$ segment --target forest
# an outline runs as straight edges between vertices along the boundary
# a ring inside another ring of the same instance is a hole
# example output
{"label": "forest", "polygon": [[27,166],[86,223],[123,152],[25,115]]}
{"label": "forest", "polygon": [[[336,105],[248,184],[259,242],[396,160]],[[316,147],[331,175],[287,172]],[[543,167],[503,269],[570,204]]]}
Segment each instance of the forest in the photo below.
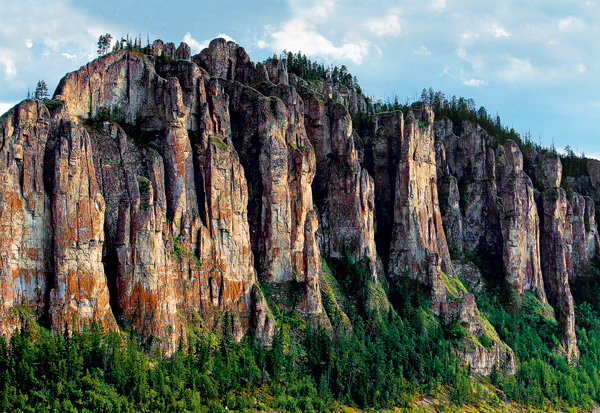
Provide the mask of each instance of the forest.
{"label": "forest", "polygon": [[[409,279],[389,286],[393,307],[384,318],[373,312],[367,313],[348,299],[346,303],[353,328],[351,333],[340,327],[333,332],[317,329],[295,315],[281,313],[278,318],[278,331],[270,348],[262,348],[249,333],[240,344],[232,340],[226,314],[218,331],[198,327],[189,335],[190,341],[168,358],[155,351],[138,349],[129,333],[103,333],[100,325],[91,325],[87,331],[68,335],[54,335],[32,318],[26,308],[17,309],[25,327],[7,342],[0,340],[0,410],[16,412],[131,412],[136,411],[219,412],[229,411],[252,412],[274,409],[284,412],[329,412],[348,406],[359,409],[411,408],[419,396],[447,396],[441,407],[451,412],[464,405],[482,409],[496,405],[501,400],[543,410],[578,411],[591,408],[593,402],[600,402],[600,326],[597,277],[582,279],[573,290],[586,292],[591,301],[577,300],[577,335],[582,357],[577,365],[571,365],[552,349],[558,341],[556,322],[545,317],[536,298],[526,293],[518,311],[507,313],[503,300],[510,299],[510,291],[499,285],[478,296],[478,304],[504,341],[515,351],[519,368],[515,376],[504,374],[500,365],[488,378],[474,377],[456,354],[455,344],[465,333],[459,322],[443,324],[430,313],[427,290]],[[333,284],[361,278],[361,265],[348,259],[324,267]]]}

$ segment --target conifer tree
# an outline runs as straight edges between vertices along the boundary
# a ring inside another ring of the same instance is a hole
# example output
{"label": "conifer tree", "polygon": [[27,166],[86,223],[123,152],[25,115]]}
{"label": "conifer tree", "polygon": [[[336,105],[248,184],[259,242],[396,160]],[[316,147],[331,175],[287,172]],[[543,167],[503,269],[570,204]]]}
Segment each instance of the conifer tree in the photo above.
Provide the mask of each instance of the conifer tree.
{"label": "conifer tree", "polygon": [[99,55],[103,55],[107,53],[110,47],[110,45],[112,40],[112,36],[109,32],[105,34],[99,36],[97,46],[98,44],[98,48],[97,52]]}
{"label": "conifer tree", "polygon": [[48,98],[48,88],[46,82],[43,80],[39,80],[36,86],[36,88],[34,94],[34,99],[44,100]]}

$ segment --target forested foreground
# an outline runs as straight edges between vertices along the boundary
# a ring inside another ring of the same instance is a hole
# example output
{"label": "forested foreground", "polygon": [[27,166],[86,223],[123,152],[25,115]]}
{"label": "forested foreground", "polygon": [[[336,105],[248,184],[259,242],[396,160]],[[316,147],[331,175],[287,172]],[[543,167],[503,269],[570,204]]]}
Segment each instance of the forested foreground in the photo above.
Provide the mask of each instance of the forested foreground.
{"label": "forested foreground", "polygon": [[[538,301],[531,295],[526,295],[515,314],[508,314],[501,303],[512,295],[500,286],[480,295],[480,305],[504,341],[513,348],[518,359],[518,373],[513,376],[504,375],[500,365],[489,378],[473,377],[454,352],[465,332],[459,323],[441,324],[428,309],[427,293],[412,282],[388,286],[391,297],[400,297],[385,317],[348,301],[342,304],[348,309],[352,330],[341,328],[335,332],[312,328],[306,321],[281,311],[277,316],[279,329],[270,349],[263,348],[249,335],[239,344],[231,339],[226,315],[219,331],[193,330],[189,344],[185,344],[170,358],[138,349],[131,338],[122,333],[102,333],[100,327],[92,325],[89,330],[69,337],[54,335],[29,317],[25,308],[15,309],[15,316],[21,316],[26,327],[12,336],[8,344],[0,339],[0,411],[23,412],[82,412],[87,411],[110,412],[157,411],[182,412],[256,411],[307,412],[405,408],[412,409],[419,398],[430,397],[438,403],[438,409],[454,411],[458,408],[484,410],[506,403],[542,410],[580,411],[591,408],[594,401],[600,401],[600,321],[597,302],[598,283],[592,278],[579,281],[578,287],[590,302],[580,302],[577,307],[578,340],[581,351],[580,365],[572,366],[555,350],[559,345],[556,322],[545,317]],[[333,276],[341,281],[355,280],[357,265],[334,266]]]}

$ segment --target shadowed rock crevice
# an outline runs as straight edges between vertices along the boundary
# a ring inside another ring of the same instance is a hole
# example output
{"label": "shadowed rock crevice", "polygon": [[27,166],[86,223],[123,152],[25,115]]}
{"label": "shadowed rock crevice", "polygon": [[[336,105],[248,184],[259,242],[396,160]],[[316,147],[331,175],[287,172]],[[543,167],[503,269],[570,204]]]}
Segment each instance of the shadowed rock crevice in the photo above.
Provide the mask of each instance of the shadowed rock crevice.
{"label": "shadowed rock crevice", "polygon": [[102,260],[106,277],[109,296],[109,302],[111,310],[114,315],[117,322],[120,322],[120,318],[123,310],[119,306],[119,289],[118,285],[119,271],[119,262],[116,248],[108,245],[104,254]]}

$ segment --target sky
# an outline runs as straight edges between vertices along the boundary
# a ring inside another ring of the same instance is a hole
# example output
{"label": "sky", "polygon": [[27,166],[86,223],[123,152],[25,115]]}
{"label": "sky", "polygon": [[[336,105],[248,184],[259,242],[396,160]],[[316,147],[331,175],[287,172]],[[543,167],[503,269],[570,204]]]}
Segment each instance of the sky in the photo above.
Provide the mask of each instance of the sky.
{"label": "sky", "polygon": [[44,79],[53,93],[61,77],[96,58],[98,35],[109,32],[116,38],[140,35],[144,43],[158,38],[178,44],[185,40],[196,54],[213,38],[224,37],[243,46],[255,62],[286,50],[305,53],[314,61],[340,66],[344,64],[358,80],[367,95],[383,100],[397,96],[401,102],[418,100],[424,87],[443,91],[447,97],[454,95],[470,98],[522,134],[528,132],[536,142],[562,150],[568,145],[574,152],[600,158],[600,133],[596,122],[600,113],[600,0],[402,0],[288,0],[250,1],[230,0],[211,1],[147,0],[142,2],[129,0],[78,1],[0,0],[0,115],[34,91],[38,80]]}

